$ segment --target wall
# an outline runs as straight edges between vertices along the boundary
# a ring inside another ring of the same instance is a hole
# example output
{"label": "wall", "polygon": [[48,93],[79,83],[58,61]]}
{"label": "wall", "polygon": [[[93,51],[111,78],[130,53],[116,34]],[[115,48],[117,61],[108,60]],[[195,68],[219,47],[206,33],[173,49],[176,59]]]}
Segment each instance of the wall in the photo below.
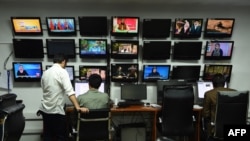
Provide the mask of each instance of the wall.
{"label": "wall", "polygon": [[[104,15],[110,19],[111,16],[125,16],[129,15],[134,16],[139,16],[141,19],[146,18],[170,18],[172,19],[180,17],[196,18],[196,17],[205,19],[209,17],[216,18],[227,17],[236,19],[235,26],[231,40],[235,40],[235,45],[232,60],[228,62],[204,61],[203,58],[196,62],[182,62],[167,60],[160,63],[165,63],[173,65],[178,64],[185,64],[189,65],[196,64],[200,64],[203,70],[204,63],[227,64],[232,64],[233,66],[231,81],[229,85],[231,87],[240,90],[250,90],[250,84],[248,81],[250,80],[249,64],[250,60],[249,55],[250,50],[249,43],[249,37],[250,29],[248,25],[250,22],[248,13],[250,12],[249,7],[233,7],[229,6],[223,9],[219,6],[209,5],[178,5],[156,4],[152,3],[148,4],[136,3],[103,3],[59,3],[55,4],[45,3],[23,3],[21,2],[13,4],[12,2],[3,2],[0,6],[0,58],[0,70],[3,74],[4,62],[12,50],[12,39],[13,37],[11,28],[10,17],[13,16],[40,16],[42,20],[44,28],[45,29],[45,16],[73,16],[75,17],[89,15],[100,16]],[[42,93],[39,83],[13,83],[13,88],[10,92],[18,94],[18,99],[23,99],[23,101],[26,106],[24,112],[26,118],[30,119],[37,118],[35,114],[39,106]],[[148,83],[148,97],[147,101],[154,103],[156,102],[156,89],[155,84]],[[116,98],[120,99],[119,85],[111,82],[111,90],[110,95],[112,99]],[[81,64],[90,64],[94,62],[86,62],[82,60],[77,56],[75,60],[69,62],[69,65],[74,65],[76,70],[75,74],[78,74],[78,66]],[[26,59],[16,59],[12,54],[7,63],[7,69],[12,69],[11,65],[12,61],[22,61]],[[48,60],[45,54],[45,58],[39,61],[43,61],[43,66],[52,64],[51,60]],[[26,128],[34,129],[35,124],[26,125]],[[49,38],[47,35],[46,30],[44,30],[44,35],[40,38]],[[4,89],[0,89],[0,95],[8,92]],[[205,42],[203,38],[198,39],[203,41],[203,48],[202,52],[204,52]],[[171,40],[172,42],[177,39],[168,38],[167,40]],[[140,38],[140,44],[142,44],[142,40]],[[81,38],[77,35],[76,39]],[[39,126],[35,128],[41,129]]]}

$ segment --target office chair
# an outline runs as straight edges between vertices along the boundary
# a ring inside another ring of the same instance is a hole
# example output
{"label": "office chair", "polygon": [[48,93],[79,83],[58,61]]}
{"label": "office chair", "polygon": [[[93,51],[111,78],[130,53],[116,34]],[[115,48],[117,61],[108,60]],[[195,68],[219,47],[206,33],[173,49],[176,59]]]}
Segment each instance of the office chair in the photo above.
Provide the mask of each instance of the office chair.
{"label": "office chair", "polygon": [[[193,88],[190,84],[185,86],[164,86],[164,93],[162,110],[162,114],[161,121],[162,119],[161,127],[161,131],[162,136],[169,137],[181,137],[185,140],[187,136],[190,136],[194,134],[193,115],[193,111],[194,97]],[[165,140],[171,140],[170,138],[168,139],[162,139]]]}
{"label": "office chair", "polygon": [[223,139],[223,131],[224,125],[243,125],[247,124],[248,107],[249,97],[249,92],[247,91],[219,91],[217,95],[217,102],[215,116],[215,122],[213,123],[215,131],[214,134],[214,138],[217,139]]}
{"label": "office chair", "polygon": [[104,108],[106,109],[91,109],[90,108],[89,113],[78,113],[77,132],[77,134],[76,141],[82,141],[103,140],[108,141],[109,139],[110,120],[110,109],[108,108]]}

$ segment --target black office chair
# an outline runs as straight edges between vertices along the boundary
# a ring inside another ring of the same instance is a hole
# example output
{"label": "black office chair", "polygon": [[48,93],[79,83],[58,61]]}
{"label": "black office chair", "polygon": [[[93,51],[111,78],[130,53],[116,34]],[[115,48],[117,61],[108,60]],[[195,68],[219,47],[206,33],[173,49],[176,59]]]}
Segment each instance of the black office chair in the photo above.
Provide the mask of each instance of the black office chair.
{"label": "black office chair", "polygon": [[[192,135],[194,135],[193,114],[194,95],[193,91],[193,87],[191,85],[187,85],[185,86],[164,86],[164,93],[162,109],[162,114],[161,119],[162,121],[160,131],[163,137],[164,136],[168,138],[169,139],[163,138],[163,140],[172,140],[169,138],[174,137],[183,137],[184,140]],[[162,136],[157,139],[161,140]]]}
{"label": "black office chair", "polygon": [[77,132],[77,136],[76,141],[86,141],[103,140],[107,141],[109,140],[110,118],[110,109],[108,108],[104,108],[106,109],[91,109],[90,108],[89,113],[78,113]]}
{"label": "black office chair", "polygon": [[223,133],[224,125],[235,125],[233,124],[239,125],[243,125],[247,124],[248,107],[249,97],[249,92],[247,91],[219,91],[217,97],[217,102],[215,116],[215,122],[213,123],[215,131],[214,134],[214,138],[218,140],[221,139],[223,139]]}

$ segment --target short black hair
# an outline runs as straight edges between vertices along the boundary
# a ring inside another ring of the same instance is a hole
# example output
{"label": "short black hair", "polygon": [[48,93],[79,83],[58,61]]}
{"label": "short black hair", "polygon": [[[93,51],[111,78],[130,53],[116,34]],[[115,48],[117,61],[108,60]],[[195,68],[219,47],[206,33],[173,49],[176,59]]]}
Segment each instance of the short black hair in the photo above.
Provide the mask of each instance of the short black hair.
{"label": "short black hair", "polygon": [[62,63],[65,59],[67,63],[68,60],[68,57],[66,55],[62,54],[56,54],[55,56],[54,54],[53,62],[56,63]]}
{"label": "short black hair", "polygon": [[224,87],[226,79],[225,81],[225,79],[223,75],[224,74],[218,73],[214,75],[212,80],[214,88],[215,87]]}
{"label": "short black hair", "polygon": [[100,85],[101,85],[102,79],[100,75],[96,74],[91,74],[89,77],[89,85],[94,88],[97,89],[99,89]]}

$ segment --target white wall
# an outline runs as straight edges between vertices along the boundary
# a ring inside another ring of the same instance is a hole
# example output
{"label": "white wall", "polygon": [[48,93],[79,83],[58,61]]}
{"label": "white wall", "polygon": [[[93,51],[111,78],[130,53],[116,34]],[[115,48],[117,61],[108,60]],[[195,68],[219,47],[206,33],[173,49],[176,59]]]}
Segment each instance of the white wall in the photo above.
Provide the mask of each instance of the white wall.
{"label": "white wall", "polygon": [[[13,37],[11,28],[10,17],[13,16],[37,16],[41,17],[44,26],[46,30],[45,21],[45,16],[73,16],[75,17],[88,15],[93,16],[106,16],[110,19],[111,16],[139,16],[141,19],[146,18],[171,18],[173,22],[174,18],[203,18],[204,20],[209,17],[214,18],[225,18],[223,17],[235,18],[235,25],[232,38],[230,40],[235,40],[235,45],[231,61],[224,62],[204,62],[203,57],[197,62],[180,62],[169,60],[160,63],[165,63],[173,65],[176,64],[185,64],[189,65],[196,64],[200,64],[202,69],[200,74],[202,74],[204,63],[232,64],[233,66],[231,81],[229,86],[235,89],[242,90],[250,90],[250,83],[248,82],[250,79],[249,65],[250,59],[249,55],[250,51],[249,42],[249,36],[250,30],[249,25],[250,21],[249,17],[250,9],[249,7],[224,7],[208,5],[171,5],[163,4],[159,5],[152,3],[148,4],[132,3],[127,4],[125,3],[118,4],[106,3],[65,3],[50,4],[48,3],[18,3],[14,4],[10,2],[3,2],[0,6],[0,71],[3,72],[3,67],[4,61],[10,53],[12,49],[12,39]],[[34,117],[39,106],[42,93],[39,83],[14,83],[13,88],[11,92],[18,94],[18,99],[22,99],[25,105],[24,114]],[[156,101],[156,89],[155,84],[148,84],[148,99],[147,101],[155,103]],[[112,99],[116,98],[120,99],[120,90],[117,84],[111,83],[111,91],[110,95]],[[69,65],[74,65],[76,70],[75,74],[78,74],[78,65],[89,63],[82,60],[77,55],[74,61],[69,62]],[[12,54],[7,64],[7,69],[12,69],[11,65],[12,61],[22,61],[26,59],[15,59]],[[44,59],[38,61],[43,61],[43,66],[53,64],[48,60],[46,54]],[[200,38],[199,40],[203,41],[203,48],[202,53],[204,52],[205,42],[207,39]],[[44,34],[41,38],[49,38],[45,29]],[[0,89],[0,95],[8,92],[4,89]],[[72,37],[76,39],[76,44],[78,44],[77,40],[81,38],[78,33],[78,37]],[[167,40],[171,40],[172,42],[177,39],[168,38]],[[143,42],[140,38],[140,44]]]}

